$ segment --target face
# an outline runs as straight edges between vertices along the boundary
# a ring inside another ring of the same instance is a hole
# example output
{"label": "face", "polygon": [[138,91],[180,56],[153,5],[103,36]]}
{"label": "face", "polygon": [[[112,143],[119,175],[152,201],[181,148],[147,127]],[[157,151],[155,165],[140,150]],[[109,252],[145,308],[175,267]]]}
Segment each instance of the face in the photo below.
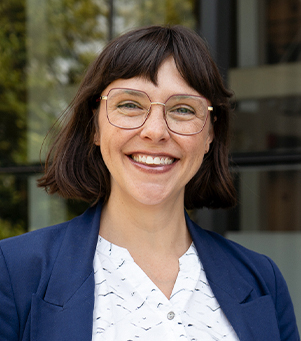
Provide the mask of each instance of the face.
{"label": "face", "polygon": [[[115,127],[109,123],[106,114],[106,103],[102,99],[98,115],[99,128],[95,138],[96,144],[100,146],[101,152],[105,163],[111,175],[111,192],[109,200],[116,198],[125,202],[134,202],[146,205],[158,205],[170,202],[184,202],[184,194],[185,186],[195,174],[200,167],[205,153],[209,150],[209,146],[213,138],[213,131],[209,118],[202,132],[195,135],[187,136],[179,135],[169,131],[164,120],[162,105],[152,105],[150,115],[142,127],[132,130],[126,130]],[[113,82],[103,91],[102,95],[107,95],[111,88],[130,88],[147,92],[152,102],[159,102],[164,103],[171,95],[180,94],[201,95],[187,84],[178,71],[173,59],[169,57],[160,67],[158,71],[158,85],[142,78],[136,77],[129,79],[119,79]]]}

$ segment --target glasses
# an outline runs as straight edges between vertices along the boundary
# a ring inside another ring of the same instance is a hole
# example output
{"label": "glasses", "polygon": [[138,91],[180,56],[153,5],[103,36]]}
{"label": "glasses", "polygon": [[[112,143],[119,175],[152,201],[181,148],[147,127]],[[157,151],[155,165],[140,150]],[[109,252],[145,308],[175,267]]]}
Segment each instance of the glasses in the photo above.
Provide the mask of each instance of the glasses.
{"label": "glasses", "polygon": [[199,96],[180,94],[173,95],[168,98],[165,103],[157,102],[151,102],[150,98],[145,92],[133,89],[125,88],[112,88],[106,96],[101,96],[97,101],[106,100],[106,109],[108,122],[116,127],[129,130],[139,128],[143,126],[150,114],[152,105],[162,105],[166,124],[169,130],[174,133],[182,135],[193,135],[201,132],[205,126],[208,116],[208,112],[213,110],[213,106],[208,106],[208,102],[206,98]]}

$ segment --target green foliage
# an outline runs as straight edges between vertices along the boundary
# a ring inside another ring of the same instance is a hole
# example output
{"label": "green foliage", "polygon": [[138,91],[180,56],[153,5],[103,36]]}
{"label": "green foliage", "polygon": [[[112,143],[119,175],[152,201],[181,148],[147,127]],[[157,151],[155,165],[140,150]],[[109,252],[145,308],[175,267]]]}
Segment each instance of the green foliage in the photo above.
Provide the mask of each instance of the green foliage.
{"label": "green foliage", "polygon": [[12,235],[24,232],[26,229],[27,211],[27,207],[26,203],[27,199],[27,180],[25,176],[1,175],[0,178],[0,194],[1,198],[0,203],[0,209],[1,214],[0,219],[0,239],[6,237],[10,236],[10,232]]}
{"label": "green foliage", "polygon": [[18,225],[13,225],[8,221],[7,221],[0,219],[0,240],[18,235],[20,235],[26,232],[26,231],[22,226]]}
{"label": "green foliage", "polygon": [[7,165],[17,162],[24,162],[26,158],[25,141],[26,117],[26,77],[25,73],[26,63],[26,54],[25,37],[26,31],[24,23],[25,21],[25,12],[24,3],[18,0],[2,0],[0,7],[0,102],[0,166]]}
{"label": "green foliage", "polygon": [[120,34],[126,29],[139,26],[156,25],[168,24],[169,25],[175,25],[180,24],[193,29],[195,25],[196,17],[194,8],[195,6],[195,0],[164,0],[166,1],[158,0],[115,0],[114,3],[116,16],[122,25],[116,25],[115,30],[116,34]]}

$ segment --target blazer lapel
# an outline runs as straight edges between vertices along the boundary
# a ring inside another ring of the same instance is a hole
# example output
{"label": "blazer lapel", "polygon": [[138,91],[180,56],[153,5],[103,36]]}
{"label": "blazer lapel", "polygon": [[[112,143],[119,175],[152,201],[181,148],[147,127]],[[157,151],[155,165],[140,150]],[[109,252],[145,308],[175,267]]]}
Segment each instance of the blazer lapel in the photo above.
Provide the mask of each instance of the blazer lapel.
{"label": "blazer lapel", "polygon": [[59,341],[69,341],[71,340],[84,341],[92,339],[92,322],[94,299],[94,274],[92,273],[71,299],[62,306],[53,304],[44,300],[35,294],[32,298],[31,315],[31,340],[36,341],[50,341],[54,340]]}
{"label": "blazer lapel", "polygon": [[274,305],[272,299],[269,295],[257,297],[254,293],[254,289],[243,277],[241,273],[239,273],[230,260],[227,252],[221,247],[211,235],[192,222],[187,215],[186,217],[187,225],[206,273],[207,278],[214,293],[223,311],[232,325],[238,336],[241,341],[249,340],[264,341],[280,341],[278,326]]}
{"label": "blazer lapel", "polygon": [[98,236],[101,206],[99,203],[97,206],[89,209],[82,215],[70,221],[59,253],[54,265],[53,270],[46,289],[41,288],[32,298],[31,319],[31,339],[38,341],[54,340],[58,341],[77,340],[87,340],[92,338],[92,329],[94,298],[94,281],[93,260]]}

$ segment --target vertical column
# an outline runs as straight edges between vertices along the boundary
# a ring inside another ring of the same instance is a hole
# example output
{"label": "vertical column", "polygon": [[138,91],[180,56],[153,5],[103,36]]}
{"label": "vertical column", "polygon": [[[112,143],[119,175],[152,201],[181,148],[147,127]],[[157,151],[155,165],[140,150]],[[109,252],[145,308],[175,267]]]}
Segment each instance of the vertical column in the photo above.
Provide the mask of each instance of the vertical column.
{"label": "vertical column", "polygon": [[221,72],[225,80],[227,79],[227,71],[230,66],[230,62],[233,46],[233,29],[236,25],[233,25],[234,4],[234,0],[202,0],[199,7],[200,9],[200,25],[198,29],[199,33],[203,36],[208,43],[211,53]]}
{"label": "vertical column", "polygon": [[237,0],[237,4],[238,10],[237,14],[238,34],[238,61],[239,67],[249,67],[259,65],[259,10],[258,0]]}
{"label": "vertical column", "polygon": [[240,218],[240,224],[241,230],[255,231],[260,228],[260,214],[259,210],[260,198],[260,194],[259,175],[258,171],[242,171],[240,174],[240,199],[239,197],[241,207]]}
{"label": "vertical column", "polygon": [[108,26],[108,38],[110,42],[114,37],[114,0],[108,0],[109,4],[109,9]]}
{"label": "vertical column", "polygon": [[[54,112],[53,108],[49,108],[50,104],[50,93],[54,91],[49,87],[47,80],[47,64],[48,42],[47,9],[47,0],[26,0],[27,18],[27,30],[28,80],[28,103],[27,136],[28,144],[27,157],[29,163],[39,163],[41,146],[45,137],[53,122],[53,117],[47,112]],[[57,197],[50,197],[46,192],[41,189],[37,188],[36,180],[39,176],[30,176],[28,180],[28,190],[29,228],[34,229],[56,223],[65,220],[65,202]]]}
{"label": "vertical column", "polygon": [[214,59],[216,60],[218,49],[217,43],[218,39],[218,0],[202,0],[200,7],[200,32],[207,42],[210,48],[211,53]]}
{"label": "vertical column", "polygon": [[29,203],[28,207],[29,225],[30,230],[33,230],[52,225],[66,220],[66,205],[65,200],[57,196],[49,195],[43,190],[37,187],[36,182],[39,176],[30,176],[28,180],[28,199]]}
{"label": "vertical column", "polygon": [[[211,53],[224,79],[227,80],[227,71],[230,66],[231,46],[232,25],[231,24],[233,9],[233,0],[199,0],[199,26],[197,29],[198,33],[205,39],[209,47]],[[201,209],[196,212],[195,217],[195,221],[203,227],[210,230],[213,230],[222,234],[226,231],[228,222],[228,213],[223,210],[213,210]]]}
{"label": "vertical column", "polygon": [[[238,67],[256,67],[259,63],[259,16],[260,18],[258,0],[237,0],[237,6],[238,46]],[[247,172],[241,172],[240,179],[240,202],[241,206],[240,223],[241,230],[258,230],[260,223],[260,216],[259,212],[260,206],[260,193],[259,174],[255,171],[249,171]],[[239,103],[239,107],[242,111],[250,113],[258,111],[258,103],[255,99],[254,101],[243,101]]]}

